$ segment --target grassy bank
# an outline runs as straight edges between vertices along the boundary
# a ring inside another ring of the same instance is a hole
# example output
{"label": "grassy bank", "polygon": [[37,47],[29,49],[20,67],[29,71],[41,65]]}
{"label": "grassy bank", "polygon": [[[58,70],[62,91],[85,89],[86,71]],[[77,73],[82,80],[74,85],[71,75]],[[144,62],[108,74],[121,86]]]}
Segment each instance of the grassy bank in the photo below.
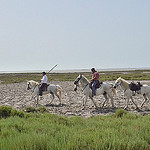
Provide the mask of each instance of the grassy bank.
{"label": "grassy bank", "polygon": [[[114,71],[100,72],[100,80],[103,81],[108,81],[115,80],[119,77],[121,76],[123,78],[127,80],[150,80],[150,70],[136,70],[134,71],[118,71],[116,72]],[[39,82],[41,78],[41,73],[10,73],[8,74],[0,74],[0,83],[3,84],[16,83],[23,82],[29,80],[34,80]],[[49,81],[74,81],[76,78],[80,73],[53,73],[52,73],[48,75]],[[89,72],[83,72],[85,73],[81,73],[82,74],[86,76],[89,80],[91,77],[91,73]]]}
{"label": "grassy bank", "polygon": [[[86,118],[76,117],[69,118],[48,113],[38,113],[40,112],[18,115],[21,113],[17,111],[15,113],[11,113],[12,110],[6,113],[2,118],[1,113],[8,108],[4,107],[2,112],[1,110],[2,105],[0,108],[0,113],[1,117],[0,122],[0,149],[7,150],[7,149],[16,150],[52,150],[84,150],[95,149],[105,150],[109,149],[114,150],[150,150],[150,116],[142,116],[129,113],[123,110],[117,110],[114,115],[106,116],[98,116],[85,119]],[[5,115],[8,114],[7,117]]]}

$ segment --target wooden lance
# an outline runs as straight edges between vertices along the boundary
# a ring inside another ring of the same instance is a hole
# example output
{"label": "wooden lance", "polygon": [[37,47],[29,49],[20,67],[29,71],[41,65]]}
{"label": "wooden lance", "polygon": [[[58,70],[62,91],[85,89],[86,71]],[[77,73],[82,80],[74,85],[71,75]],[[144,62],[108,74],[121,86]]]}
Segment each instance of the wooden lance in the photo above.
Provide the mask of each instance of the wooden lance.
{"label": "wooden lance", "polygon": [[56,64],[55,66],[50,69],[48,73],[49,73],[58,65]]}

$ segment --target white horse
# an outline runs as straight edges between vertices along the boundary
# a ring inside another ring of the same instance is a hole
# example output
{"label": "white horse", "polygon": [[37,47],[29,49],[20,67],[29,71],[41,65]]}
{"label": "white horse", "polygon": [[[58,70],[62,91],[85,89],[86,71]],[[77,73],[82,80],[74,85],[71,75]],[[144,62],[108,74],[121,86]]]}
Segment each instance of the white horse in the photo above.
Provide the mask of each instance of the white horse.
{"label": "white horse", "polygon": [[[61,105],[62,93],[62,88],[58,85],[51,84],[47,86],[47,90],[42,92],[43,95],[47,94],[51,94],[52,95],[52,99],[50,103],[50,105],[53,101],[55,96],[54,96],[55,94],[58,98]],[[32,89],[33,89],[33,91],[32,98],[38,97],[37,98],[36,107],[38,105],[39,97],[39,88],[40,84],[38,82],[31,80],[27,82],[27,90]]]}
{"label": "white horse", "polygon": [[[115,88],[120,85],[123,90],[124,90],[124,94],[127,98],[127,103],[125,107],[123,108],[126,109],[128,108],[129,101],[131,98],[131,100],[136,107],[137,110],[139,110],[138,106],[137,106],[132,97],[133,95],[133,91],[131,91],[129,87],[130,83],[122,78],[120,77],[115,81],[114,85],[114,89]],[[143,95],[145,100],[143,102],[141,106],[142,107],[147,100],[147,96],[150,100],[150,86],[146,85],[142,85],[140,90],[135,93],[141,94]]]}
{"label": "white horse", "polygon": [[[92,95],[92,91],[90,87],[90,83],[86,77],[82,75],[79,75],[74,82],[75,86],[75,90],[74,88],[75,92],[77,90],[77,86],[79,86],[79,82],[82,88],[83,93],[85,96],[85,102],[83,98],[83,104],[84,108],[85,108],[88,97],[91,99],[95,107],[97,108],[97,107],[93,99]],[[99,94],[103,94],[105,98],[105,100],[102,106],[102,108],[107,101],[108,103],[108,96],[111,100],[111,102],[113,109],[114,107],[113,94],[116,95],[116,91],[114,87],[113,89],[113,85],[108,83],[103,82],[100,87],[101,88],[97,88],[96,91],[96,96],[101,95]]]}
{"label": "white horse", "polygon": [[150,100],[150,86],[145,84],[143,85],[142,85],[141,89],[138,91],[137,92],[138,94],[142,94],[144,98],[144,100],[141,105],[141,109],[142,108],[146,101],[149,100]]}

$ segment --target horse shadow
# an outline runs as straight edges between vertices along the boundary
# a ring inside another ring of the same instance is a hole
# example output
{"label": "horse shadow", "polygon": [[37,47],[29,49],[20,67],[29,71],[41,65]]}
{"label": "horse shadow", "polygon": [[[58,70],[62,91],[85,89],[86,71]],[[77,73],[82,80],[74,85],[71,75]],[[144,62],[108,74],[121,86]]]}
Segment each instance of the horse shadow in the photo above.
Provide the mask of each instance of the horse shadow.
{"label": "horse shadow", "polygon": [[146,116],[144,115],[149,115],[150,113],[150,109],[143,109],[140,111],[141,115]]}
{"label": "horse shadow", "polygon": [[65,107],[67,105],[65,104],[47,104],[44,106],[49,107]]}
{"label": "horse shadow", "polygon": [[92,112],[96,114],[104,114],[115,113],[115,111],[119,108],[103,108],[99,107],[94,110]]}
{"label": "horse shadow", "polygon": [[[103,114],[116,113],[114,112],[118,109],[124,109],[124,108],[119,108],[121,107],[117,108],[118,107],[113,108],[105,108],[99,107],[94,110],[92,112],[96,114]],[[144,113],[144,111],[138,108],[135,110],[140,113]],[[126,108],[125,110],[129,112],[132,110],[126,110]],[[149,111],[150,113],[150,110],[147,110],[147,113]]]}

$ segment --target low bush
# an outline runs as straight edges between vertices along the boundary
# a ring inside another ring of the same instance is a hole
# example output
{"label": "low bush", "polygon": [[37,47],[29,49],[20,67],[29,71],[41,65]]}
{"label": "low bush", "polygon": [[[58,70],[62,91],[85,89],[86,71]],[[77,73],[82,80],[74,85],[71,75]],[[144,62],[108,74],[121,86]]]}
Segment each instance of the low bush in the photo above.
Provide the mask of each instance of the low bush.
{"label": "low bush", "polygon": [[48,111],[45,106],[42,106],[38,108],[30,107],[26,107],[25,111],[29,113],[32,112],[32,113],[39,112],[41,113],[48,112]]}
{"label": "low bush", "polygon": [[48,112],[48,111],[45,106],[40,106],[42,107],[37,108],[37,111],[41,113]]}
{"label": "low bush", "polygon": [[122,109],[117,109],[115,112],[114,117],[120,118],[124,116],[122,115],[126,115],[128,112],[126,110]]}
{"label": "low bush", "polygon": [[30,112],[35,113],[33,112],[37,112],[37,111],[34,107],[26,107],[25,111],[29,113]]}
{"label": "low bush", "polygon": [[7,106],[3,105],[1,106],[0,107],[0,118],[6,118],[10,116],[11,115],[12,107],[11,106]]}
{"label": "low bush", "polygon": [[24,117],[25,117],[25,113],[22,111],[21,111],[14,109],[10,106],[7,106],[3,105],[1,106],[0,107],[0,118],[6,118],[11,116],[15,117],[13,116]]}

